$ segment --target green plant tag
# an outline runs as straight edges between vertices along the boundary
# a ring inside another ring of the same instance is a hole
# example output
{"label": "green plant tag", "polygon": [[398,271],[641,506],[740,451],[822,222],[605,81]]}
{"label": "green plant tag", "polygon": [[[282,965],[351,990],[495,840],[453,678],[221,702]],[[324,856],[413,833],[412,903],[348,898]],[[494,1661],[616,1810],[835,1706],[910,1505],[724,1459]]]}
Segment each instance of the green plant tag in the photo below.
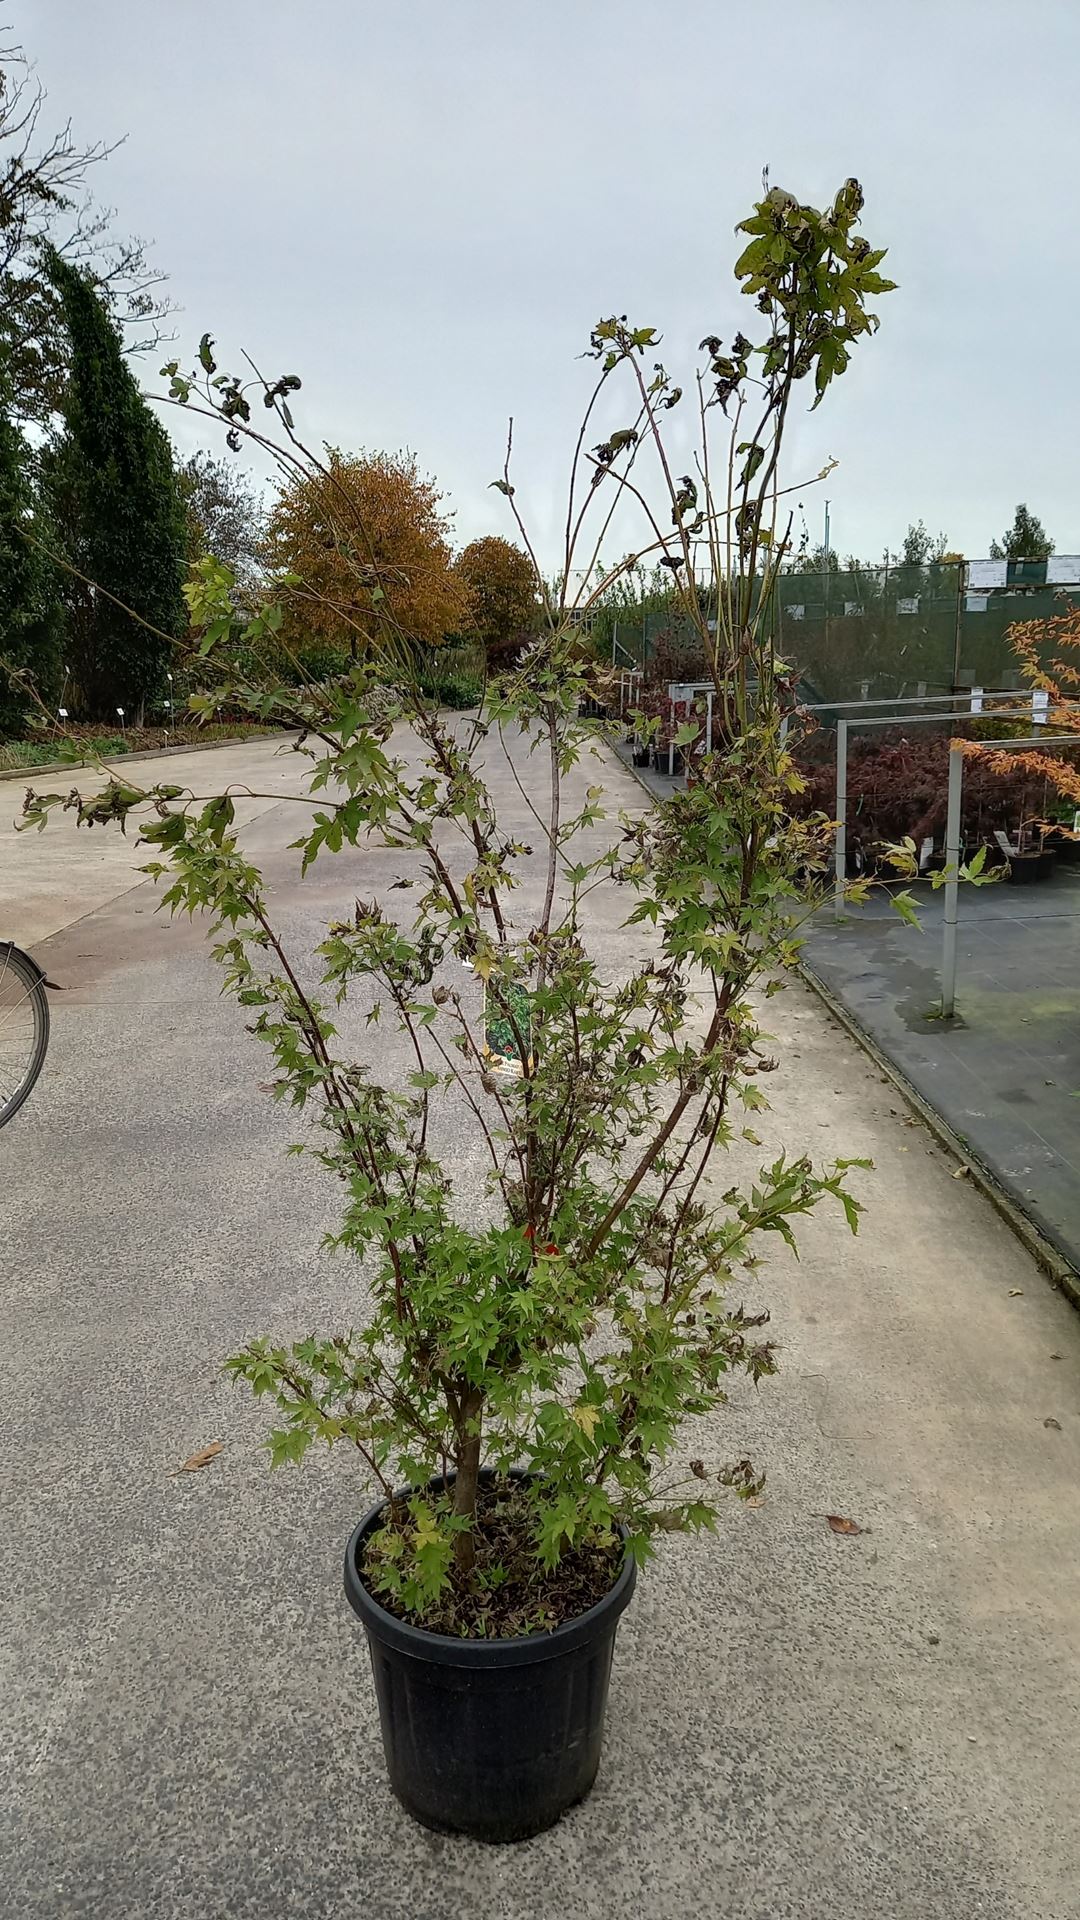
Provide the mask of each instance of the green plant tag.
{"label": "green plant tag", "polygon": [[484,1048],[489,1061],[496,1069],[520,1074],[524,1072],[523,1058],[531,1062],[531,997],[527,989],[515,982],[487,981],[484,987]]}

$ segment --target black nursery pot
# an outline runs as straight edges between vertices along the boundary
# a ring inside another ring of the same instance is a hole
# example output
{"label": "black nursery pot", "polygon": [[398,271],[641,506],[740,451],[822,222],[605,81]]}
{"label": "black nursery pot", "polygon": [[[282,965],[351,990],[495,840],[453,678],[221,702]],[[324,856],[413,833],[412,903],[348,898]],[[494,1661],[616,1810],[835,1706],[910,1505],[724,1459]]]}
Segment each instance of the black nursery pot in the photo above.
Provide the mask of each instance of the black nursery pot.
{"label": "black nursery pot", "polygon": [[1080,838],[1076,838],[1065,832],[1053,829],[1046,837],[1046,843],[1053,849],[1058,864],[1072,866],[1080,864]]}
{"label": "black nursery pot", "polygon": [[1039,876],[1040,855],[1035,852],[1010,855],[1008,878],[1009,884],[1020,885],[1032,885]]}
{"label": "black nursery pot", "polygon": [[460,1639],[428,1632],[394,1616],[363,1585],[359,1572],[365,1540],[382,1521],[386,1501],[374,1506],[353,1532],[345,1554],[345,1595],[366,1630],[391,1788],[406,1810],[424,1826],[489,1842],[517,1842],[543,1831],[590,1792],[599,1766],[611,1664],[617,1627],[635,1586],[636,1566],[629,1553],[609,1593],[587,1612],[550,1633],[503,1640]]}

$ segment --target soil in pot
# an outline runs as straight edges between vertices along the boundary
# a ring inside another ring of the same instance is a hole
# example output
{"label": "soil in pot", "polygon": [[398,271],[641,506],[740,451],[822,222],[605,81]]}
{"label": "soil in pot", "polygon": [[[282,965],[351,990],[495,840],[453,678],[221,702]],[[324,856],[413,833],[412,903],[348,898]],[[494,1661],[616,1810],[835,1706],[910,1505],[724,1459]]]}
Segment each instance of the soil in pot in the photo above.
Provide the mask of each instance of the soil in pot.
{"label": "soil in pot", "polygon": [[527,1539],[528,1505],[511,1483],[485,1475],[478,1508],[477,1565],[471,1585],[456,1581],[438,1616],[443,1631],[433,1631],[395,1613],[370,1591],[362,1578],[388,1507],[383,1501],[366,1516],[349,1541],[345,1565],[345,1593],[367,1632],[390,1784],[406,1809],[425,1826],[493,1842],[521,1840],[548,1827],[590,1791],[599,1765],[609,1675],[617,1624],[634,1588],[635,1563],[617,1547],[584,1550],[549,1574],[537,1564]]}
{"label": "soil in pot", "polygon": [[[616,1580],[623,1559],[621,1544],[589,1545],[566,1552],[556,1568],[546,1569],[537,1561],[532,1536],[532,1512],[521,1492],[521,1479],[487,1477],[478,1490],[474,1569],[468,1577],[455,1568],[440,1600],[425,1616],[426,1631],[455,1637],[510,1639],[533,1633],[548,1633],[586,1612],[605,1598]],[[367,1534],[360,1576],[373,1592],[379,1571],[379,1527]],[[381,1518],[407,1534],[412,1530],[406,1498],[381,1510]],[[392,1596],[376,1594],[379,1604],[403,1620],[410,1617]]]}

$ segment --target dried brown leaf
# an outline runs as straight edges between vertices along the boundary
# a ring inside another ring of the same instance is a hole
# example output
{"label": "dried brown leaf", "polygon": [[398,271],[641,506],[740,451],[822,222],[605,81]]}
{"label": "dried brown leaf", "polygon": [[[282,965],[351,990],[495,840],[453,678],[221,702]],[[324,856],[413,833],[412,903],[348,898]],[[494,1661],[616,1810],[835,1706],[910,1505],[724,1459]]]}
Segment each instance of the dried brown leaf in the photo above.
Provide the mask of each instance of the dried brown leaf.
{"label": "dried brown leaf", "polygon": [[1061,1424],[1054,1416],[1049,1416],[1043,1419],[1044,1428],[1061,1431]]}
{"label": "dried brown leaf", "polygon": [[1019,1288],[1008,1289],[1009,1297],[1022,1297],[1025,1290]]}
{"label": "dried brown leaf", "polygon": [[174,1476],[179,1473],[199,1471],[209,1465],[223,1450],[223,1443],[219,1441],[214,1441],[202,1449],[194,1453],[174,1471]]}
{"label": "dried brown leaf", "polygon": [[849,1517],[826,1513],[825,1517],[830,1528],[835,1533],[846,1536],[854,1536],[862,1534],[866,1529]]}

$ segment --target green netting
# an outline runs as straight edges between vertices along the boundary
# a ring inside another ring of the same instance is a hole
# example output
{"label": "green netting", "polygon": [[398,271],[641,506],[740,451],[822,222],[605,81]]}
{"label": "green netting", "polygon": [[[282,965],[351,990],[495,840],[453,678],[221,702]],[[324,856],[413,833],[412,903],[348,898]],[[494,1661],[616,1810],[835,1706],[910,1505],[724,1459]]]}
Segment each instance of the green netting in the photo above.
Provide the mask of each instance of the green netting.
{"label": "green netting", "polygon": [[1064,602],[1052,587],[983,591],[968,590],[962,564],[909,566],[835,573],[783,575],[776,598],[775,625],[778,649],[825,700],[895,698],[942,694],[975,685],[988,690],[1018,688],[1024,684],[1007,634],[1012,625],[1061,613]]}
{"label": "green netting", "polygon": [[[829,574],[794,572],[780,576],[771,615],[778,652],[798,670],[802,699],[829,702],[932,696],[976,685],[988,690],[1019,688],[1023,683],[1007,634],[1013,624],[1061,613],[1064,602],[1052,587],[980,591],[967,589],[965,567],[959,563],[843,570]],[[650,612],[619,622],[619,660],[647,665],[664,636],[677,641],[680,622],[670,614]]]}
{"label": "green netting", "polygon": [[780,576],[775,604],[775,628],[778,651],[791,662],[823,701],[911,697],[950,691],[954,680],[958,624],[962,619],[962,566],[908,567]]}

